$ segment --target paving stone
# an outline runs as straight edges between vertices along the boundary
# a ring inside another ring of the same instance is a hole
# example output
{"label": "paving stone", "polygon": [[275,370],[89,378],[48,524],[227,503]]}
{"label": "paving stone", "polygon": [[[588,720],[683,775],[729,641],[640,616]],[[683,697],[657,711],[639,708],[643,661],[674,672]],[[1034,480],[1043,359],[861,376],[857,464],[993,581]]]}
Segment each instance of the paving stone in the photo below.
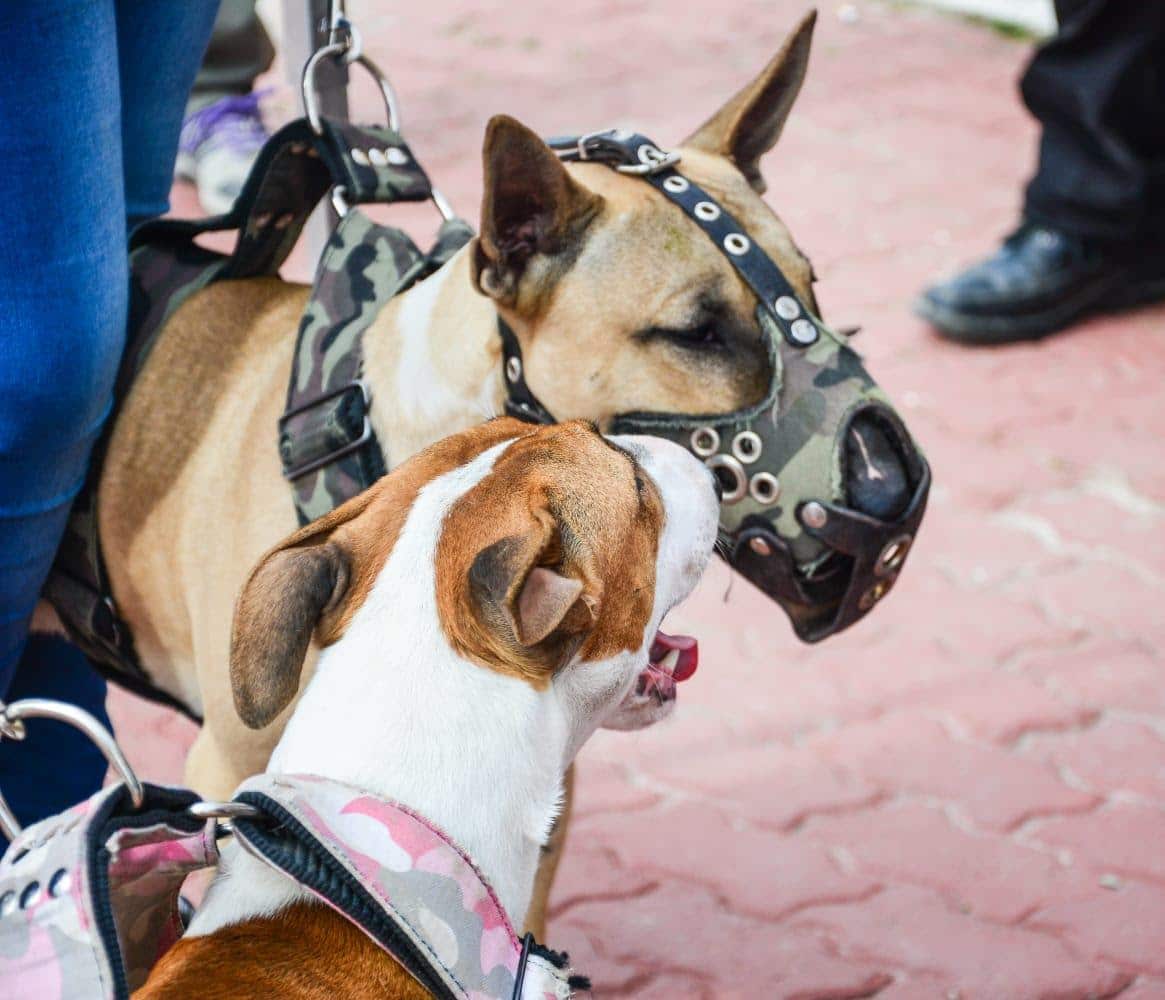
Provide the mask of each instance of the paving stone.
{"label": "paving stone", "polygon": [[804,834],[830,847],[844,849],[858,870],[889,884],[903,883],[927,887],[940,893],[953,908],[996,923],[1014,923],[1051,899],[1071,899],[1103,895],[1095,873],[1078,865],[1064,866],[1051,852],[1036,850],[1001,835],[969,832],[959,828],[939,809],[906,800],[855,813],[813,818]]}
{"label": "paving stone", "polygon": [[[883,963],[847,960],[837,955],[824,935],[810,929],[793,929],[785,925],[749,920],[723,910],[711,895],[698,888],[673,883],[621,905],[618,916],[625,933],[617,939],[602,933],[611,910],[599,904],[585,904],[572,911],[560,927],[563,946],[570,949],[572,937],[579,934],[604,942],[600,970],[639,965],[667,970],[666,981],[680,991],[676,996],[709,996],[719,998],[781,997],[790,1000],[838,1000],[869,996],[892,980]],[[596,995],[613,995],[597,988]]]}
{"label": "paving stone", "polygon": [[958,807],[979,827],[1006,831],[1033,817],[1046,814],[1088,810],[1099,802],[1096,796],[1071,788],[1058,778],[1053,769],[1000,748],[952,739],[937,722],[903,711],[869,723],[847,727],[811,742],[827,757],[889,789],[896,788],[941,799]]}
{"label": "paving stone", "polygon": [[716,754],[687,755],[681,758],[669,758],[646,766],[647,772],[670,786],[715,800],[724,812],[764,825],[785,829],[795,827],[811,815],[854,809],[873,802],[881,795],[877,788],[805,751],[764,744]]}
{"label": "paving stone", "polygon": [[1160,849],[1165,840],[1165,810],[1136,804],[1117,802],[1085,815],[1060,817],[1035,824],[1027,836],[1032,840],[1051,847],[1068,848],[1077,858],[1099,870],[1152,879],[1165,883],[1165,853]]}
{"label": "paving stone", "polygon": [[1106,794],[1129,792],[1165,805],[1165,739],[1149,726],[1136,721],[1109,716],[1096,726],[1081,731],[1034,736],[1022,749],[1026,756],[1068,769],[1091,789]]}
{"label": "paving stone", "polygon": [[1165,978],[1165,894],[1160,887],[1127,882],[1116,889],[1105,891],[1084,899],[1051,904],[1030,916],[1025,922],[1026,926],[1053,931],[1069,943],[1076,952],[1090,959],[1101,959],[1138,971],[1149,971]]}
{"label": "paving stone", "polygon": [[950,909],[936,896],[922,889],[901,887],[889,889],[862,903],[817,907],[796,916],[793,926],[825,931],[847,957],[880,960],[932,975],[947,995],[999,998],[1109,996],[1132,980],[1131,973],[1086,962],[1055,938],[1020,927],[1006,927],[982,921]]}
{"label": "paving stone", "polygon": [[578,835],[588,837],[613,852],[622,866],[656,878],[685,881],[706,888],[735,912],[773,920],[814,902],[860,899],[876,889],[879,883],[868,877],[845,873],[823,847],[797,835],[753,828],[735,821],[714,809],[689,801],[673,807],[603,817],[601,825],[593,820],[580,821]]}

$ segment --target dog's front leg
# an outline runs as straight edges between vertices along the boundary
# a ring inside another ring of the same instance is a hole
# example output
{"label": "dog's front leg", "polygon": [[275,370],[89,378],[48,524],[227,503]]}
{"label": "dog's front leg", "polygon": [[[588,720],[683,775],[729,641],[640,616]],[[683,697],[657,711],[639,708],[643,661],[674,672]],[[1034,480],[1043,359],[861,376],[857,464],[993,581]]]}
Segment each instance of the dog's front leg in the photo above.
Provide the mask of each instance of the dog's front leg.
{"label": "dog's front leg", "polygon": [[565,774],[563,789],[563,802],[562,809],[554,824],[547,842],[542,851],[536,875],[532,896],[525,923],[525,930],[533,934],[540,943],[546,940],[546,921],[549,898],[556,872],[562,857],[567,835],[567,830],[572,810],[574,775],[573,763]]}

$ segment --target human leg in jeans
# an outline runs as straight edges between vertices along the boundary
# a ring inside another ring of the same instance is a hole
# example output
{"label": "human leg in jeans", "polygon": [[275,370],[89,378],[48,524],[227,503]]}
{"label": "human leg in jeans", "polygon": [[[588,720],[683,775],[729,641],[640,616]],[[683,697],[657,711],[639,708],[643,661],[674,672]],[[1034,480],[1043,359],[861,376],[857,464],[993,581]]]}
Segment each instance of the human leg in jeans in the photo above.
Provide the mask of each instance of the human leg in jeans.
{"label": "human leg in jeans", "polygon": [[1040,336],[1065,327],[1086,314],[1165,298],[1165,81],[1165,4],[1130,0],[1056,0],[1060,31],[1036,53],[1022,81],[1023,98],[1042,126],[1038,169],[1027,190],[1024,221],[996,254],[950,280],[926,290],[916,309],[950,338],[971,341],[1005,341]]}
{"label": "human leg in jeans", "polygon": [[214,24],[211,40],[187,104],[177,168],[178,177],[195,182],[202,208],[210,214],[223,214],[231,208],[260,149],[268,137],[260,114],[259,95],[254,92],[256,78],[270,68],[274,57],[274,47],[256,12],[255,0],[223,0]]}
{"label": "human leg in jeans", "polygon": [[[33,5],[0,6],[0,127],[5,137],[5,167],[0,173],[0,700],[33,695],[65,699],[103,717],[104,688],[76,649],[59,640],[27,639],[28,622],[56,550],[72,501],[83,481],[91,448],[110,410],[113,383],[123,345],[128,282],[126,244],[127,225],[164,210],[184,103],[213,19],[215,0],[183,3],[43,0]],[[98,753],[60,724],[34,719],[23,742],[0,741],[0,787],[19,818],[25,822],[67,806],[98,788],[106,768]]]}

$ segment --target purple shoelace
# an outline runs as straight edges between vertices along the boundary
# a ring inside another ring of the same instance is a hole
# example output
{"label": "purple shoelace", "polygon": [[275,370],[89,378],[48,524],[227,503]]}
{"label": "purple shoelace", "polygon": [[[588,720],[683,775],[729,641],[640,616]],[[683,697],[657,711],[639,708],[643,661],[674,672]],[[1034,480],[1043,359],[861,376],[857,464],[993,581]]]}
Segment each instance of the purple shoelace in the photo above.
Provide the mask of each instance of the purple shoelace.
{"label": "purple shoelace", "polygon": [[265,142],[268,136],[260,115],[260,100],[268,91],[256,91],[246,95],[227,97],[218,100],[189,116],[183,124],[180,142],[180,151],[192,154],[209,139],[244,154],[251,153]]}

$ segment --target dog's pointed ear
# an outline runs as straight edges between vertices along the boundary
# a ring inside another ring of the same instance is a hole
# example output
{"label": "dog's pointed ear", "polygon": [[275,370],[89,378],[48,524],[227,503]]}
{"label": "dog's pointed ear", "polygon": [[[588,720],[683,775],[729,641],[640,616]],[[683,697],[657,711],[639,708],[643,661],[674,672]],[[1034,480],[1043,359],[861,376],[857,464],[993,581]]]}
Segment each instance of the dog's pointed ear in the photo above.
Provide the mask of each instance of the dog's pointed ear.
{"label": "dog's pointed ear", "polygon": [[469,593],[479,618],[487,627],[523,647],[535,647],[560,633],[563,638],[585,630],[593,623],[597,603],[584,594],[584,583],[553,568],[561,559],[561,539],[552,517],[542,511],[530,531],[524,534],[505,536],[477,553],[469,570]]}
{"label": "dog's pointed ear", "polygon": [[568,249],[601,207],[602,199],[575,182],[550,148],[533,132],[511,117],[497,114],[488,123],[483,146],[484,182],[480,232],[472,256],[474,282],[483,294],[511,305],[516,298],[518,283],[530,258],[536,254],[553,256]]}
{"label": "dog's pointed ear", "polygon": [[765,69],[680,145],[726,157],[734,163],[758,193],[763,193],[766,186],[759,169],[759,160],[777,141],[800,90],[807,69],[813,31],[817,14],[815,8],[806,14]]}
{"label": "dog's pointed ear", "polygon": [[257,730],[269,724],[294,698],[298,690],[303,663],[313,636],[339,616],[354,572],[349,557],[343,547],[332,538],[334,530],[366,509],[374,491],[368,490],[300,530],[264,555],[251,573],[236,602],[232,628],[229,669],[235,707],[244,724]]}

